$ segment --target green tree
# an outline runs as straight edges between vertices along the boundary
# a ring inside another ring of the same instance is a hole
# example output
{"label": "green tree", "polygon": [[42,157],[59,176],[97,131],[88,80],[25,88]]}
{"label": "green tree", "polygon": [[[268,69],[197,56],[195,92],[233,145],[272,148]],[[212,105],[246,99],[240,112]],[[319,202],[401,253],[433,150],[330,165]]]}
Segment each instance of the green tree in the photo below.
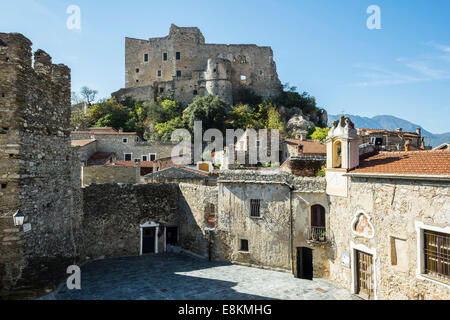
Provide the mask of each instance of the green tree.
{"label": "green tree", "polygon": [[311,135],[311,139],[321,141],[325,140],[328,134],[329,130],[329,128],[328,127],[324,128],[316,127],[314,132]]}
{"label": "green tree", "polygon": [[155,125],[154,130],[150,138],[153,141],[171,141],[171,136],[172,132],[176,129],[184,128],[186,126],[181,118],[182,117],[176,117],[164,123],[159,123]]}
{"label": "green tree", "polygon": [[194,125],[194,121],[202,121],[203,130],[206,130],[210,128],[215,128],[220,130],[223,132],[225,128],[225,122],[227,114],[227,110],[228,106],[226,102],[221,99],[218,96],[209,95],[195,98],[193,102],[184,110],[183,114],[183,118],[186,123],[188,128],[193,132]]}
{"label": "green tree", "polygon": [[71,114],[71,122],[72,130],[81,129],[87,127],[88,127],[88,122],[83,110],[73,110]]}
{"label": "green tree", "polygon": [[165,98],[165,99],[156,101],[149,104],[148,108],[148,112],[147,114],[153,124],[164,123],[181,115],[181,106],[174,100]]}
{"label": "green tree", "polygon": [[228,114],[226,122],[228,126],[234,129],[241,129],[254,128],[258,127],[258,117],[257,113],[251,106],[247,105],[235,105]]}
{"label": "green tree", "polygon": [[127,123],[129,119],[129,110],[125,106],[118,102],[114,97],[103,102],[94,105],[89,108],[87,112],[88,124],[92,126],[105,127],[112,127],[116,129],[122,128],[127,131],[134,130]]}
{"label": "green tree", "polygon": [[280,115],[274,107],[271,107],[267,112],[267,117],[265,129],[277,129],[281,132],[284,131],[284,125],[281,119]]}

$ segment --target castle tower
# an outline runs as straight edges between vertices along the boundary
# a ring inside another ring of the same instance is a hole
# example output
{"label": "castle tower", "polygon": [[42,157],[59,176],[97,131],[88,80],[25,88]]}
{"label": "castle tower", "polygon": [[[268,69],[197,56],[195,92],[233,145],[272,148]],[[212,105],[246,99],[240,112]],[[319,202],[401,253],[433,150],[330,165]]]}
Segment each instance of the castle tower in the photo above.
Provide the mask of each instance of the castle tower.
{"label": "castle tower", "polygon": [[[50,56],[40,49],[34,53],[34,67],[32,61],[31,41],[22,35],[15,33],[0,33],[0,126],[0,291],[18,288],[25,288],[51,283],[55,274],[63,275],[68,265],[73,264],[76,240],[73,236],[77,220],[75,219],[80,193],[80,178],[76,168],[79,164],[72,152],[70,141],[70,69],[66,66],[53,64]],[[23,225],[15,225],[13,216],[19,209],[24,217]]]}
{"label": "castle tower", "polygon": [[347,196],[347,178],[343,175],[350,170],[359,166],[359,139],[354,125],[350,119],[343,116],[339,119],[341,120],[333,122],[326,140],[327,148],[326,176],[327,182],[327,193],[331,195]]}
{"label": "castle tower", "polygon": [[233,102],[232,90],[231,75],[231,63],[229,60],[217,58],[209,58],[207,62],[207,69],[204,73],[205,87],[207,94],[214,95],[218,96],[231,105]]}

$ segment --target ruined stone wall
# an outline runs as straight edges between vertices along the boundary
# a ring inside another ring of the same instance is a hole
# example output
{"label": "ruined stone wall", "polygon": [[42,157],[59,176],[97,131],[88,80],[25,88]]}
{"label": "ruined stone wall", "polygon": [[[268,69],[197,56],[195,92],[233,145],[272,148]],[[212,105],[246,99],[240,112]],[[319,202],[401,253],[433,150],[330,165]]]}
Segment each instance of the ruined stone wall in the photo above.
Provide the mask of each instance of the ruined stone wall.
{"label": "ruined stone wall", "polygon": [[140,183],[140,179],[136,179],[140,177],[140,167],[114,166],[83,166],[82,171],[82,186],[84,187],[93,184],[107,184],[112,183],[133,184]]}
{"label": "ruined stone wall", "polygon": [[97,152],[97,142],[95,141],[93,142],[83,146],[79,146],[73,147],[71,148],[77,149],[77,151],[79,155],[79,160],[83,162],[86,162],[93,154]]}
{"label": "ruined stone wall", "polygon": [[[335,238],[337,253],[330,266],[330,278],[353,291],[352,276],[355,272],[354,261],[350,261],[350,269],[342,265],[342,256],[344,251],[351,253],[351,242],[355,245],[362,245],[371,250],[375,251],[376,294],[378,299],[450,299],[450,290],[447,284],[418,279],[416,273],[419,260],[418,253],[418,238],[415,226],[417,222],[436,227],[448,228],[450,219],[449,183],[414,180],[398,180],[350,178],[348,197],[330,196],[330,222]],[[373,238],[367,238],[352,232],[352,222],[356,214],[361,210],[366,213],[369,218],[374,230]],[[403,244],[395,248],[392,243],[394,238]],[[398,258],[397,265],[393,263],[393,251]]]}
{"label": "ruined stone wall", "polygon": [[[150,221],[162,224],[178,225],[180,213],[178,207],[178,188],[176,184],[154,184],[132,185],[104,184],[102,185],[91,185],[83,189],[82,251],[82,258],[94,259],[129,256],[136,256],[140,254],[140,225]],[[163,232],[159,236],[159,248],[163,248]]]}
{"label": "ruined stone wall", "polygon": [[[179,228],[180,242],[181,246],[185,249],[200,255],[206,258],[209,256],[209,245],[210,241],[204,227],[208,226],[208,210],[206,209],[209,204],[214,204],[217,214],[218,202],[218,187],[204,186],[187,183],[179,183],[180,200],[179,209],[181,214],[179,222],[180,230]],[[222,257],[216,246],[214,235],[211,239],[212,243],[211,250],[211,259],[219,261]]]}
{"label": "ruined stone wall", "polygon": [[[179,99],[179,93],[183,101],[189,104],[195,96],[194,89],[198,94],[211,93],[223,96],[231,102],[229,94],[235,95],[240,88],[251,88],[259,95],[265,97],[278,95],[281,91],[282,87],[278,77],[271,47],[262,47],[251,45],[206,44],[203,36],[198,28],[182,28],[172,25],[168,36],[159,38],[152,38],[148,40],[125,38],[125,58],[126,88],[136,88],[144,86],[152,86],[156,89],[159,83],[174,82],[172,89],[175,93],[175,98]],[[224,79],[220,78],[213,81],[208,81],[203,73],[208,70],[208,59],[222,60],[229,64],[230,71]],[[136,91],[136,96],[140,96],[142,91]],[[245,76],[245,81],[241,81],[241,76]],[[178,60],[176,55],[178,51],[180,55]],[[166,53],[168,60],[163,60]],[[182,72],[177,77],[177,71]],[[148,61],[144,58],[148,54]],[[128,93],[134,95],[133,91]]]}
{"label": "ruined stone wall", "polygon": [[[0,124],[0,173],[2,200],[0,200],[0,240],[0,280],[2,289],[25,289],[41,285],[46,285],[59,280],[54,278],[64,273],[68,265],[72,264],[78,253],[76,241],[79,219],[80,186],[78,157],[71,151],[70,132],[70,70],[66,66],[53,64],[50,56],[42,50],[35,51],[33,67],[32,62],[31,42],[20,34],[10,34],[0,33]],[[12,215],[19,209],[24,213],[26,227],[32,227],[30,231],[25,232],[22,226],[14,227]]]}

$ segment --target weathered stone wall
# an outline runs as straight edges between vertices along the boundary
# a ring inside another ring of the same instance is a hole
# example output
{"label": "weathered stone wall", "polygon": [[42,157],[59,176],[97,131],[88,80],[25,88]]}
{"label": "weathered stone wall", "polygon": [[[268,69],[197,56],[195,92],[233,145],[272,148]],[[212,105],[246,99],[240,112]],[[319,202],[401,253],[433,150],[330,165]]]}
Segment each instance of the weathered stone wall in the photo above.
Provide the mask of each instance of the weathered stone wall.
{"label": "weathered stone wall", "polygon": [[[209,257],[209,247],[210,239],[205,231],[205,227],[208,226],[208,214],[207,206],[211,204],[218,208],[218,188],[214,187],[197,185],[186,183],[179,183],[180,201],[179,207],[180,213],[179,227],[180,243],[183,248],[190,251],[205,257]],[[216,246],[214,235],[211,239],[211,259],[220,260],[222,257]]]}
{"label": "weathered stone wall", "polygon": [[[136,256],[140,254],[140,225],[150,221],[166,225],[178,225],[180,216],[178,205],[178,186],[174,184],[154,184],[132,185],[104,184],[102,185],[92,185],[83,189],[82,250],[82,257],[92,259],[129,256]],[[164,233],[159,233],[159,248],[163,248]]]}
{"label": "weathered stone wall", "polygon": [[[418,253],[418,241],[415,226],[416,222],[422,222],[427,225],[438,227],[449,227],[450,215],[449,182],[435,182],[415,180],[398,180],[350,178],[348,197],[330,196],[330,221],[335,237],[337,253],[330,266],[330,277],[344,286],[352,290],[352,275],[355,271],[352,260],[349,268],[342,266],[342,255],[344,250],[351,253],[351,243],[364,246],[375,251],[376,294],[378,299],[450,299],[450,290],[447,284],[438,284],[428,280],[421,280],[416,277],[416,272],[419,260]],[[351,230],[352,221],[359,210],[366,213],[371,219],[375,235],[371,239],[355,234]],[[393,265],[392,260],[393,247],[391,243],[392,239],[400,239],[404,244],[397,254],[402,257],[397,265]]]}
{"label": "weathered stone wall", "polygon": [[[52,64],[51,57],[41,49],[34,53],[34,67],[32,67],[31,42],[21,34],[10,34],[0,33],[0,124],[0,179],[2,184],[0,206],[0,276],[1,288],[5,290],[12,289],[25,289],[43,285],[49,285],[65,272],[65,268],[72,263],[78,254],[77,241],[77,234],[79,219],[80,185],[78,157],[71,151],[70,132],[70,70],[66,66]],[[25,214],[25,225],[32,227],[30,231],[24,232],[23,227],[14,227],[12,215],[19,209]]]}
{"label": "weathered stone wall", "polygon": [[77,149],[77,151],[79,155],[79,160],[83,162],[86,162],[93,154],[97,152],[97,141],[95,141],[83,146],[71,147]]}
{"label": "weathered stone wall", "polygon": [[104,167],[106,166],[83,166],[82,171],[82,186],[84,187],[93,184],[107,184],[112,183],[133,184],[140,183],[140,167],[112,166]]}
{"label": "weathered stone wall", "polygon": [[[168,36],[146,40],[129,38],[125,39],[125,57],[126,89],[146,86],[146,90],[150,92],[149,86],[153,87],[155,93],[160,94],[159,84],[169,83],[169,86],[164,86],[161,94],[167,95],[169,90],[175,93],[175,98],[189,104],[195,96],[194,89],[199,94],[211,93],[219,95],[231,102],[237,91],[241,88],[250,88],[263,97],[274,96],[280,93],[282,88],[273,58],[273,50],[269,47],[261,47],[253,45],[206,44],[203,36],[198,28],[182,28],[172,25]],[[225,72],[223,77],[211,79],[208,69],[208,59],[214,59],[210,62],[215,65],[218,60],[222,61],[217,68],[212,68],[211,72],[219,74],[222,66],[229,65],[230,73]],[[135,95],[134,92],[126,92],[122,90],[118,96]],[[138,89],[135,97],[142,97],[142,90]],[[180,52],[180,59],[176,59],[176,52]],[[241,81],[241,76],[246,76],[245,82]],[[148,55],[148,61],[144,61],[145,55]],[[181,76],[177,76],[177,71],[181,71]],[[166,52],[167,60],[163,59]]]}

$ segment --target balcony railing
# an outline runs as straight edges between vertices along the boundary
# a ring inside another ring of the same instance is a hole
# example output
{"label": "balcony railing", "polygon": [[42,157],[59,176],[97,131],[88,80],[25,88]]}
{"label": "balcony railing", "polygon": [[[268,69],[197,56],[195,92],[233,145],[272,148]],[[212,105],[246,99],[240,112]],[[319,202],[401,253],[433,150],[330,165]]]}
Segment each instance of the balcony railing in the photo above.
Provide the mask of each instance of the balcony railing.
{"label": "balcony railing", "polygon": [[327,232],[326,227],[322,227],[310,226],[305,231],[305,238],[308,242],[321,243],[325,243],[330,241],[330,238],[327,234]]}

